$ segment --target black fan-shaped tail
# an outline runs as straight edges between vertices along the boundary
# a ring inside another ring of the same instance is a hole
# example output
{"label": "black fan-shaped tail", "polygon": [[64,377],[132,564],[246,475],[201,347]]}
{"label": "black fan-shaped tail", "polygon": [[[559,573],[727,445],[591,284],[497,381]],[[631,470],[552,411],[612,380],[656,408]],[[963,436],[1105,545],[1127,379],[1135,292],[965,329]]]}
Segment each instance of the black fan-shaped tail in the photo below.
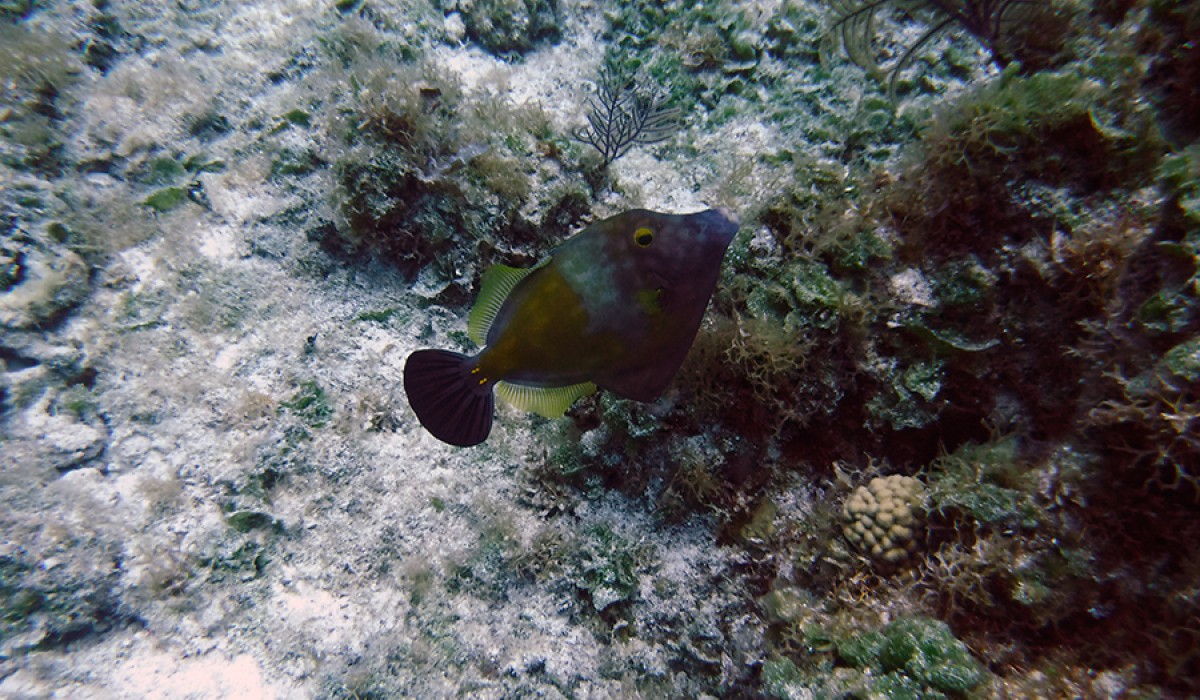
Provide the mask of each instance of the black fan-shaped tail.
{"label": "black fan-shaped tail", "polygon": [[408,399],[421,424],[433,435],[446,443],[465,447],[480,444],[489,435],[493,420],[494,400],[490,385],[483,386],[469,373],[473,365],[472,358],[451,351],[426,349],[413,352],[407,359],[404,371],[404,384]]}

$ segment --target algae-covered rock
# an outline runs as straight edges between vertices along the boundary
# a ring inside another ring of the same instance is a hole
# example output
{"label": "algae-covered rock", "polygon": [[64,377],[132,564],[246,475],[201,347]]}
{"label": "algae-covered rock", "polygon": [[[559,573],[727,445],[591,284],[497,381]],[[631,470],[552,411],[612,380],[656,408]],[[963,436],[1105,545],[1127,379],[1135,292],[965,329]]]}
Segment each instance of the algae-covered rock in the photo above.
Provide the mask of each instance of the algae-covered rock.
{"label": "algae-covered rock", "polygon": [[1200,381],[1200,337],[1194,337],[1173,347],[1164,354],[1161,366],[1172,374],[1190,382]]}
{"label": "algae-covered rock", "polygon": [[87,264],[79,255],[69,249],[47,247],[32,243],[18,244],[6,242],[0,250],[0,283],[0,325],[14,329],[36,328],[51,323],[63,313],[80,303],[89,294],[89,273]]}
{"label": "algae-covered rock", "polygon": [[786,657],[768,659],[764,664],[762,675],[764,688],[770,697],[788,699],[805,697],[809,695],[805,677],[796,664]]}
{"label": "algae-covered rock", "polygon": [[55,391],[47,391],[38,402],[25,411],[14,430],[14,435],[28,438],[30,445],[36,445],[36,450],[30,459],[62,471],[74,469],[98,457],[106,448],[109,436],[107,428],[100,420],[94,420],[96,425],[90,424],[74,413],[58,405]]}
{"label": "algae-covered rock", "polygon": [[939,690],[952,693],[965,693],[983,681],[983,670],[964,644],[956,638],[944,622],[923,618],[906,618],[892,623],[884,632],[885,644],[880,654],[881,667],[889,671],[904,671],[911,677]]}
{"label": "algae-covered rock", "polygon": [[[838,653],[846,662],[879,675],[873,686],[887,697],[930,697],[929,690],[959,696],[979,686],[986,676],[983,667],[944,622],[922,617],[900,618],[879,632],[868,632],[838,644]],[[895,693],[887,692],[884,686],[893,689]]]}
{"label": "algae-covered rock", "polygon": [[857,668],[869,668],[878,665],[878,658],[886,642],[884,635],[877,631],[870,631],[842,641],[837,644],[837,651],[842,660]]}
{"label": "algae-covered rock", "polygon": [[582,591],[586,591],[595,609],[600,612],[614,604],[632,600],[636,597],[639,580],[637,569],[639,556],[636,544],[626,540],[607,526],[600,525],[587,529],[579,543],[579,550],[569,576]]}
{"label": "algae-covered rock", "polygon": [[1023,476],[1015,438],[1006,438],[992,443],[977,444],[965,444],[949,455],[944,455],[932,464],[928,478],[930,491],[930,508],[939,512],[956,512],[978,524],[991,527],[1006,526],[1032,527],[1037,523],[1038,512],[1030,494],[1035,485]]}
{"label": "algae-covered rock", "polygon": [[1194,221],[1200,219],[1200,144],[1194,144],[1179,152],[1171,154],[1164,159],[1159,169],[1159,173],[1166,187],[1178,197],[1179,204],[1184,213]]}
{"label": "algae-covered rock", "polygon": [[525,53],[541,41],[556,41],[560,36],[557,0],[464,0],[458,3],[468,35],[490,52],[496,54]]}

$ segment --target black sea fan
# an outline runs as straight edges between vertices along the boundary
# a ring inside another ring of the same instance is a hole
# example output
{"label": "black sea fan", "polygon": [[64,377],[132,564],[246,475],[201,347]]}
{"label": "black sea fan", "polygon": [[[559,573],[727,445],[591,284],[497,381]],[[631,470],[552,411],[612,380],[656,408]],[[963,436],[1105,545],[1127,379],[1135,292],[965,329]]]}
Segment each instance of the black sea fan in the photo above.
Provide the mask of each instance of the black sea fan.
{"label": "black sea fan", "polygon": [[601,169],[605,168],[635,145],[658,143],[670,137],[678,129],[680,110],[667,106],[665,94],[643,81],[634,80],[609,67],[601,68],[595,94],[589,101],[588,126],[573,131],[574,138],[597,149],[603,159]]}
{"label": "black sea fan", "polygon": [[[917,0],[916,6],[930,11],[934,18],[933,23],[912,45],[906,48],[899,58],[889,70],[888,93],[893,96],[898,75],[907,67],[919,50],[942,31],[955,24],[972,35],[988,49],[997,65],[1004,67],[1015,58],[1009,44],[1017,21],[1031,18],[1032,10],[1050,10],[1050,0]],[[841,45],[847,56],[856,64],[873,73],[879,74],[880,68],[871,48],[874,32],[875,16],[887,6],[895,4],[895,0],[829,0],[835,15],[831,34],[833,40]]]}

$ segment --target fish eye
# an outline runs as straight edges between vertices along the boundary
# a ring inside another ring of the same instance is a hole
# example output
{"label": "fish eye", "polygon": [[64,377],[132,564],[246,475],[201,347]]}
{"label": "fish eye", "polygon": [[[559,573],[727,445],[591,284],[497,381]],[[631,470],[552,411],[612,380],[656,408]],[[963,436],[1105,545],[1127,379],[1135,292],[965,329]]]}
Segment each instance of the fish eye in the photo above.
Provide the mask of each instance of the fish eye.
{"label": "fish eye", "polygon": [[650,229],[645,227],[641,227],[634,231],[633,240],[640,247],[648,247],[654,241],[654,232]]}

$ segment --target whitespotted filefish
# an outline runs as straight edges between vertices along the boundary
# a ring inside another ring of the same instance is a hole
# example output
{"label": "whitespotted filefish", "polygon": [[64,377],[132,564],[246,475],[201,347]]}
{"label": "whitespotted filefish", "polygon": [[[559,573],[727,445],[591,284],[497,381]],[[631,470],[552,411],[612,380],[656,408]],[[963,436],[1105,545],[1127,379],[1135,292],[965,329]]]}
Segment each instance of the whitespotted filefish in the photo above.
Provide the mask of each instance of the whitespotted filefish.
{"label": "whitespotted filefish", "polygon": [[457,446],[473,446],[487,439],[494,415],[493,391],[517,407],[549,417],[561,416],[574,401],[600,387],[624,398],[646,402],[655,401],[675,375],[690,348],[715,287],[726,250],[738,229],[737,219],[727,210],[713,209],[682,216],[635,209],[592,224],[557,248],[545,262],[526,270],[496,264],[484,273],[478,298],[468,318],[468,335],[485,348],[474,357],[435,348],[414,351],[405,362],[404,384],[408,399],[421,424],[438,439]]}

